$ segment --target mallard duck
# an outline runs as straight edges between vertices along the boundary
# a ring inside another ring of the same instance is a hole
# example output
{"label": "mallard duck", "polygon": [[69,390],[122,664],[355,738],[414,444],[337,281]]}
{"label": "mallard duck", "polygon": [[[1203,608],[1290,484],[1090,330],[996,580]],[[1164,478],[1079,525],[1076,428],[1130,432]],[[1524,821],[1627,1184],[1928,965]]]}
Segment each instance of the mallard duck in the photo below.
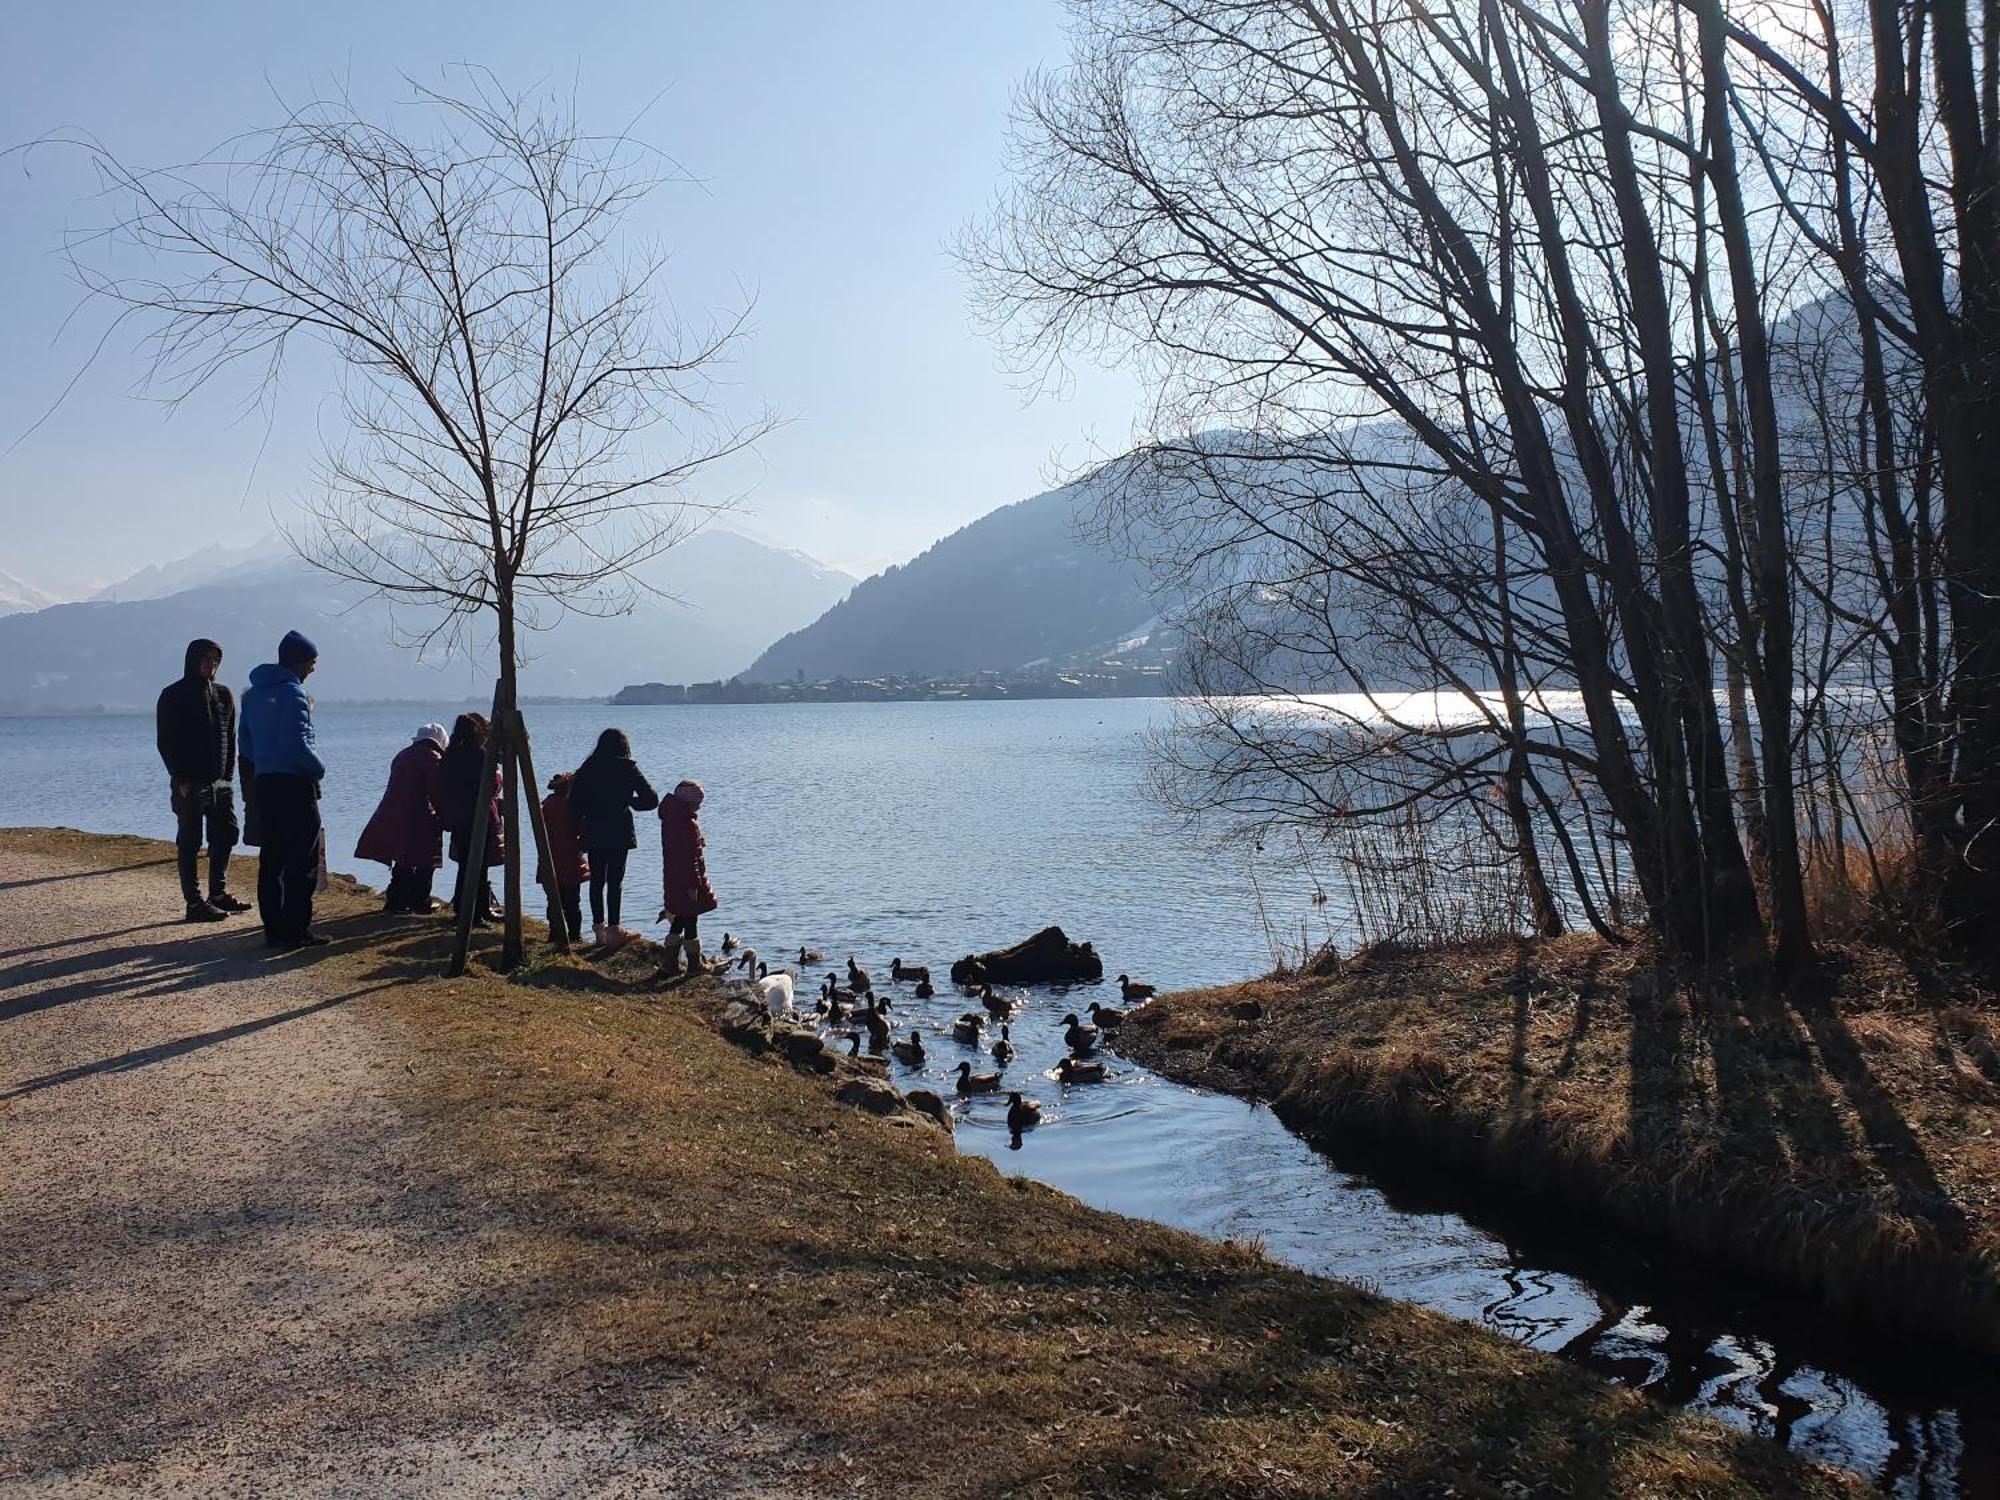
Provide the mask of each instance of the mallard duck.
{"label": "mallard duck", "polygon": [[1087,1010],[1094,1025],[1104,1031],[1115,1029],[1126,1020],[1125,1012],[1103,1006],[1094,1001],[1088,1005]]}
{"label": "mallard duck", "polygon": [[922,966],[905,966],[898,957],[893,959],[890,972],[892,980],[898,982],[928,982],[930,978],[929,968]]}
{"label": "mallard duck", "polygon": [[972,1072],[970,1063],[962,1061],[957,1068],[956,1091],[962,1095],[999,1091],[1000,1076],[997,1072],[976,1074]]}
{"label": "mallard duck", "polygon": [[890,1033],[888,1022],[879,1012],[870,1012],[865,1015],[857,1015],[856,1021],[868,1031],[871,1049],[879,1051],[888,1044]]}
{"label": "mallard duck", "polygon": [[740,945],[738,940],[729,932],[725,930],[720,945],[720,952],[729,953],[735,951]]}
{"label": "mallard duck", "polygon": [[913,993],[917,999],[929,999],[935,997],[935,991],[930,981],[926,979],[918,982]]}
{"label": "mallard duck", "polygon": [[985,1019],[982,1014],[968,1012],[957,1019],[953,1026],[952,1035],[955,1041],[969,1045],[977,1045]]}
{"label": "mallard duck", "polygon": [[1122,998],[1127,1003],[1144,1000],[1154,996],[1156,992],[1154,985],[1134,983],[1122,972],[1117,978]]}
{"label": "mallard duck", "polygon": [[923,1063],[925,1055],[920,1033],[913,1029],[908,1040],[893,1043],[890,1050],[898,1060],[909,1066],[916,1067]]}
{"label": "mallard duck", "polygon": [[1071,1057],[1064,1057],[1057,1063],[1057,1079],[1064,1084],[1080,1084],[1103,1082],[1107,1074],[1106,1064],[1097,1061],[1085,1062]]}
{"label": "mallard duck", "polygon": [[1025,1099],[1019,1092],[1009,1092],[1008,1099],[1007,1123],[1011,1132],[1018,1134],[1039,1124],[1041,1119],[1041,1106],[1038,1101]]}
{"label": "mallard duck", "polygon": [[1014,1059],[1015,1049],[1010,1039],[1008,1026],[1003,1023],[1000,1029],[1000,1038],[991,1045],[991,1053],[995,1059],[1004,1064]]}
{"label": "mallard duck", "polygon": [[844,1056],[849,1065],[858,1070],[880,1076],[886,1076],[886,1064],[878,1057],[863,1056],[860,1051],[860,1033],[852,1031],[838,1033],[845,1036],[850,1044]]}
{"label": "mallard duck", "polygon": [[829,972],[822,986],[830,1001],[852,1003],[860,997],[851,989],[844,989],[839,985],[836,974]]}
{"label": "mallard duck", "polygon": [[823,951],[800,946],[797,962],[802,966],[808,964],[815,963],[825,960]]}
{"label": "mallard duck", "polygon": [[1098,1032],[1094,1027],[1082,1025],[1074,1012],[1063,1016],[1061,1023],[1065,1027],[1064,1036],[1065,1044],[1072,1053],[1083,1054],[1090,1052],[1098,1041]]}
{"label": "mallard duck", "polygon": [[872,992],[872,985],[869,975],[857,965],[851,954],[847,961],[848,978],[850,986],[858,993]]}
{"label": "mallard duck", "polygon": [[980,989],[979,997],[985,1010],[996,1019],[1005,1020],[1010,1018],[1013,1008],[1012,1000],[996,995],[990,983]]}

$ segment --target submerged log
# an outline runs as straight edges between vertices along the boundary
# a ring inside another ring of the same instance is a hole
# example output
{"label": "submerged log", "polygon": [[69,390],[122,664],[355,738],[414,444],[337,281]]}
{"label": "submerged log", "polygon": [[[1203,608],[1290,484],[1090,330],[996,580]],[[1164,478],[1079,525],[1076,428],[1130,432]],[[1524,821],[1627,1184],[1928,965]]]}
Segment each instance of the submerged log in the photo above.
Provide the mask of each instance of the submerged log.
{"label": "submerged log", "polygon": [[958,985],[999,984],[1068,984],[1102,980],[1104,964],[1089,943],[1071,943],[1061,928],[1052,926],[1009,948],[967,956],[953,964],[950,977]]}

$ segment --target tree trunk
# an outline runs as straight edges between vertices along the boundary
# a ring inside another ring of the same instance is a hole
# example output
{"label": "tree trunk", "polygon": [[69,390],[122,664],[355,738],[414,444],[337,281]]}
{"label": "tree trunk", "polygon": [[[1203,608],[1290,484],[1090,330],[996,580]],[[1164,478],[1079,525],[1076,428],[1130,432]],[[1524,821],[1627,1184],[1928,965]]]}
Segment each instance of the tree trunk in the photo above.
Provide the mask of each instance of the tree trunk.
{"label": "tree trunk", "polygon": [[503,759],[503,813],[506,836],[504,855],[504,921],[501,963],[504,970],[519,965],[523,956],[521,853],[518,762],[512,748],[512,727],[518,715],[515,652],[515,629],[511,593],[503,593],[498,636],[500,663],[500,688],[492,731],[503,736],[507,751]]}

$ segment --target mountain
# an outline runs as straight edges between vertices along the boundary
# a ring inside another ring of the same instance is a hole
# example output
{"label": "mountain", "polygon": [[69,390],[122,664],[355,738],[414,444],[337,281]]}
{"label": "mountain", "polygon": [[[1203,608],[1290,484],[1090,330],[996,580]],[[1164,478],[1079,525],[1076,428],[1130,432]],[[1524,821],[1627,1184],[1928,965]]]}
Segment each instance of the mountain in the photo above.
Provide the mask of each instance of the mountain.
{"label": "mountain", "polygon": [[8,573],[0,572],[0,617],[43,609],[58,602],[56,597]]}
{"label": "mountain", "polygon": [[990,513],[940,541],[914,560],[868,579],[811,625],[779,639],[744,674],[755,681],[779,681],[802,673],[807,680],[1012,670],[1034,662],[1068,657],[1141,634],[1160,612],[1141,567],[1128,558],[1078,538],[1078,510],[1090,500],[1088,478]]}
{"label": "mountain", "polygon": [[[240,686],[252,665],[271,658],[285,629],[301,628],[322,650],[313,690],[322,701],[402,699],[448,704],[486,699],[495,673],[489,645],[474,659],[425,660],[406,637],[428,617],[378,600],[356,602],[351,592],[291,556],[219,557],[212,550],[117,588],[171,590],[155,597],[88,601],[0,617],[0,714],[150,707],[160,687],[180,672],[183,645],[193,637],[213,637],[225,647],[224,679]],[[634,680],[698,681],[732,675],[779,635],[818,616],[850,588],[854,580],[805,556],[713,529],[696,534],[649,565],[645,581],[668,598],[645,594],[627,615],[605,619],[571,616],[553,630],[526,635],[522,690],[528,695],[598,697]]]}
{"label": "mountain", "polygon": [[220,543],[211,544],[187,556],[165,563],[151,564],[90,596],[91,602],[132,602],[160,598],[230,577],[248,578],[276,568],[291,558],[289,547],[282,537],[273,533],[245,546],[232,548]]}

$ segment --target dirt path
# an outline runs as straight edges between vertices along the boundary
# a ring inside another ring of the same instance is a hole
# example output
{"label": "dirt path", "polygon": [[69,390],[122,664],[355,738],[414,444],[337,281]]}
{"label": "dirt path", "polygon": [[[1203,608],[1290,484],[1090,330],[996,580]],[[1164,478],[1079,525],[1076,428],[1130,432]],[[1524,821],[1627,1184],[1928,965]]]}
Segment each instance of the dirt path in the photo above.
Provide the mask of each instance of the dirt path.
{"label": "dirt path", "polygon": [[[307,957],[268,957],[252,915],[218,927],[180,925],[172,868],[136,842],[128,865],[109,869],[22,838],[0,838],[0,1495],[774,1496],[795,1494],[785,1435],[735,1422],[694,1382],[643,1395],[569,1375],[590,1361],[535,1321],[536,1294],[483,1223],[478,1187],[441,1169],[436,1150],[398,1104],[416,1082],[368,1012],[368,995],[396,981],[370,972],[354,937]],[[362,923],[351,901],[326,924],[337,935]]]}

